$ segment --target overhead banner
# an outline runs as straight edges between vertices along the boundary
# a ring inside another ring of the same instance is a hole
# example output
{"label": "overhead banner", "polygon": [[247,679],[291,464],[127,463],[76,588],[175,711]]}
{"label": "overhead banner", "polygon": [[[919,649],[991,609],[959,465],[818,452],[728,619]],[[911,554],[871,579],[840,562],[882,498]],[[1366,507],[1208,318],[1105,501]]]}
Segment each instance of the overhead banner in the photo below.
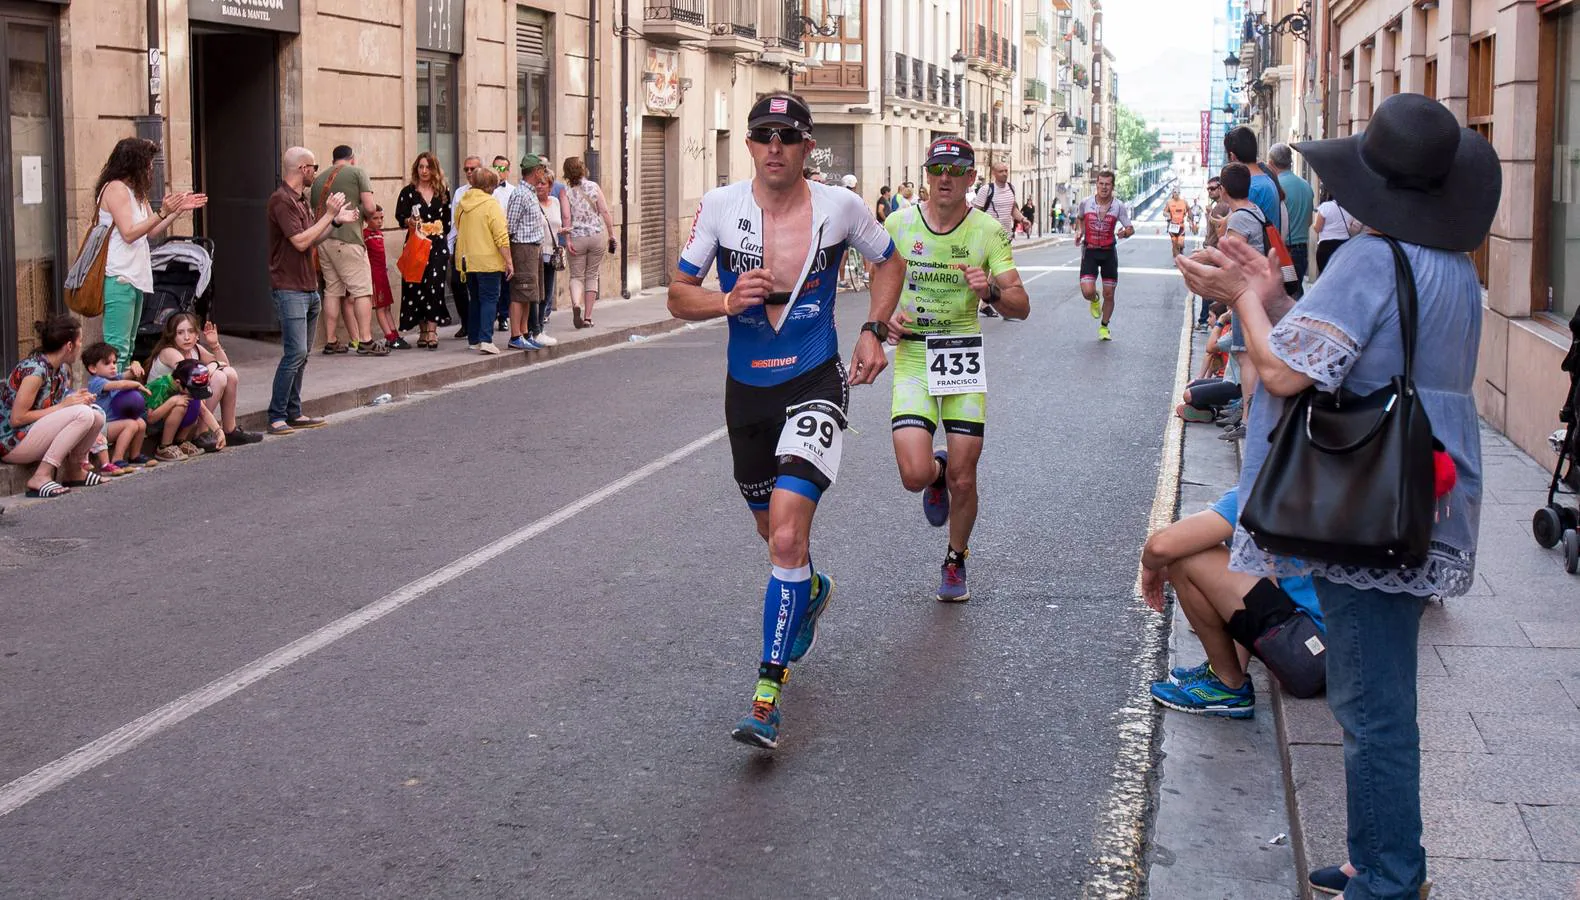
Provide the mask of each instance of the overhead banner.
{"label": "overhead banner", "polygon": [[290,33],[300,33],[300,15],[299,0],[188,0],[188,18],[193,20]]}
{"label": "overhead banner", "polygon": [[1203,166],[1208,166],[1211,126],[1211,112],[1203,109],[1200,113],[1200,159]]}

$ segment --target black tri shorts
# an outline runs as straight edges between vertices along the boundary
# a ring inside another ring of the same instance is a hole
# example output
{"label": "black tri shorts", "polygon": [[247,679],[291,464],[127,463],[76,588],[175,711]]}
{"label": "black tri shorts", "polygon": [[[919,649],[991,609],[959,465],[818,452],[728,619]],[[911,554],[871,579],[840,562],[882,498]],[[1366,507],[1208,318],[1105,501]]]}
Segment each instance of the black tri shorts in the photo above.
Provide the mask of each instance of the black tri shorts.
{"label": "black tri shorts", "polygon": [[1096,248],[1088,247],[1083,250],[1080,272],[1080,280],[1095,280],[1100,277],[1103,282],[1109,284],[1116,283],[1118,278],[1118,259],[1116,247]]}
{"label": "black tri shorts", "polygon": [[727,376],[725,394],[725,416],[733,459],[734,476],[749,508],[766,511],[773,491],[781,476],[811,485],[811,491],[802,490],[803,495],[820,494],[830,486],[829,480],[809,461],[793,456],[780,457],[775,454],[787,417],[787,409],[812,400],[829,401],[848,413],[849,395],[845,367],[837,355],[813,369],[777,385],[762,387],[747,385]]}

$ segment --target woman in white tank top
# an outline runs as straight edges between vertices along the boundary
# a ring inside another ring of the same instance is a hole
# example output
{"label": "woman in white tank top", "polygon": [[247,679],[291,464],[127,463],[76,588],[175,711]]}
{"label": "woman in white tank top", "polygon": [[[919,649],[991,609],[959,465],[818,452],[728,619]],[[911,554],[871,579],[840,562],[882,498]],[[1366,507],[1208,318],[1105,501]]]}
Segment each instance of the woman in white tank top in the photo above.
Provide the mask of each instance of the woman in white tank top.
{"label": "woman in white tank top", "polygon": [[110,227],[106,256],[104,295],[103,339],[117,349],[120,362],[130,362],[145,296],[153,291],[149,237],[163,233],[184,212],[207,205],[206,195],[180,192],[168,193],[157,216],[150,207],[148,193],[152,186],[153,160],[159,149],[151,140],[127,137],[118,142],[102,170],[95,189],[99,223]]}

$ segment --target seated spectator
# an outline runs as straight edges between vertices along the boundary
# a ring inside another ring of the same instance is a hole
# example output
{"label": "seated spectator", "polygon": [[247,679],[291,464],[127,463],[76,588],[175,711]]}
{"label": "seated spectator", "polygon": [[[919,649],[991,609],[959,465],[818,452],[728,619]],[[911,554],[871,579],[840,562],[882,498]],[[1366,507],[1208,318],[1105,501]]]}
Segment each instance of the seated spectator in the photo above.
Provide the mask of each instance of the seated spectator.
{"label": "seated spectator", "polygon": [[154,348],[147,370],[150,382],[170,373],[181,360],[190,359],[203,363],[209,371],[209,399],[205,404],[212,412],[217,408],[228,444],[242,445],[262,441],[262,435],[241,430],[236,423],[236,407],[239,391],[239,374],[230,364],[213,321],[202,324],[200,341],[200,321],[195,314],[179,312],[168,319],[160,339]]}
{"label": "seated spectator", "polygon": [[202,401],[211,397],[212,374],[207,366],[194,360],[184,358],[170,373],[151,380],[148,385],[149,423],[162,425],[162,435],[156,455],[159,460],[180,461],[202,455],[206,450],[193,441],[201,435],[214,435],[207,442],[207,452],[218,452],[227,446],[226,438],[218,423]]}
{"label": "seated spectator", "polygon": [[140,463],[132,463],[133,459],[140,456],[146,461],[141,449],[146,436],[145,415],[147,387],[135,379],[133,372],[123,372],[118,369],[118,350],[108,343],[100,342],[85,347],[80,359],[89,374],[88,389],[94,396],[96,404],[106,415],[105,437],[113,446],[96,452],[95,464],[101,475],[117,476],[132,473]]}
{"label": "seated spectator", "polygon": [[1255,697],[1244,666],[1249,655],[1256,655],[1291,693],[1305,698],[1323,690],[1326,660],[1322,616],[1310,576],[1272,580],[1230,570],[1227,543],[1233,536],[1238,514],[1238,491],[1232,488],[1209,510],[1189,516],[1154,534],[1143,547],[1143,598],[1154,611],[1164,611],[1164,583],[1172,583],[1182,609],[1206,652],[1207,662],[1198,667],[1173,670],[1170,679],[1152,684],[1151,693],[1158,704],[1187,713],[1250,719],[1254,714]]}
{"label": "seated spectator", "polygon": [[35,351],[19,362],[4,383],[0,383],[0,461],[15,465],[37,465],[25,484],[27,497],[52,498],[69,493],[71,487],[99,485],[104,479],[88,468],[88,454],[103,429],[104,417],[87,390],[71,391],[71,364],[77,360],[81,346],[81,325],[74,316],[61,314],[34,326],[39,340]]}

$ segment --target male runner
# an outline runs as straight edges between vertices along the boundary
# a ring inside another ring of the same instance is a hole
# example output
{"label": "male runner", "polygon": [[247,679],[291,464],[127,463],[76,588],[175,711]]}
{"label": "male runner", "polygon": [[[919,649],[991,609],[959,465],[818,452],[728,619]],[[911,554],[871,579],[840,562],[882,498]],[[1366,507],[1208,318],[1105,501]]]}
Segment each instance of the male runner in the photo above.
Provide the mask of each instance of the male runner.
{"label": "male runner", "polygon": [[1172,192],[1170,199],[1166,202],[1165,209],[1167,228],[1171,243],[1171,255],[1176,256],[1182,253],[1185,229],[1188,223],[1194,226],[1194,214],[1182,197],[1180,191],[1176,186]]}
{"label": "male runner", "polygon": [[[1113,197],[1114,175],[1112,171],[1099,171],[1096,176],[1096,193],[1080,201],[1074,213],[1075,243],[1083,248],[1080,276],[1081,293],[1089,301],[1092,318],[1100,318],[1099,341],[1111,341],[1110,322],[1114,309],[1114,298],[1118,275],[1117,240],[1134,235],[1128,204]],[[1097,294],[1097,281],[1100,274],[1102,281],[1102,296],[1100,304]]]}
{"label": "male runner", "polygon": [[[837,283],[847,245],[876,262],[869,319],[882,324],[894,313],[904,269],[887,234],[855,192],[804,180],[801,170],[814,147],[811,113],[799,95],[775,92],[759,100],[749,111],[746,145],[754,162],[755,178],[709,191],[703,198],[669,291],[668,310],[678,318],[698,321],[727,315],[729,328],[725,411],[737,483],[769,548],[772,569],[764,599],[762,657],[750,712],[731,733],[736,740],[769,750],[777,746],[781,691],[791,664],[809,652],[834,588],[832,578],[814,571],[809,551],[810,528],[819,500],[838,474],[849,385],[871,383],[887,364],[881,336],[866,328],[858,338],[848,376],[839,358],[834,312]],[[701,287],[706,269],[716,261],[720,292]]]}
{"label": "male runner", "polygon": [[[979,302],[999,309],[1004,316],[1024,319],[1029,313],[1029,298],[1014,264],[1009,235],[993,216],[967,205],[966,192],[975,177],[973,147],[957,137],[933,141],[924,163],[930,199],[891,214],[885,224],[906,266],[901,302],[887,328],[867,326],[896,344],[892,413],[892,439],[903,486],[910,491],[923,493],[924,514],[933,527],[949,526],[949,540],[936,599],[949,603],[969,600],[965,564],[978,507],[976,468],[982,451],[987,393],[962,384],[946,385],[952,377],[985,386],[986,364],[978,314]],[[946,450],[933,450],[934,434],[941,422],[946,435]],[[967,387],[968,393],[949,392],[950,388]],[[952,336],[978,336],[959,342]],[[929,370],[936,376],[930,391]]]}

